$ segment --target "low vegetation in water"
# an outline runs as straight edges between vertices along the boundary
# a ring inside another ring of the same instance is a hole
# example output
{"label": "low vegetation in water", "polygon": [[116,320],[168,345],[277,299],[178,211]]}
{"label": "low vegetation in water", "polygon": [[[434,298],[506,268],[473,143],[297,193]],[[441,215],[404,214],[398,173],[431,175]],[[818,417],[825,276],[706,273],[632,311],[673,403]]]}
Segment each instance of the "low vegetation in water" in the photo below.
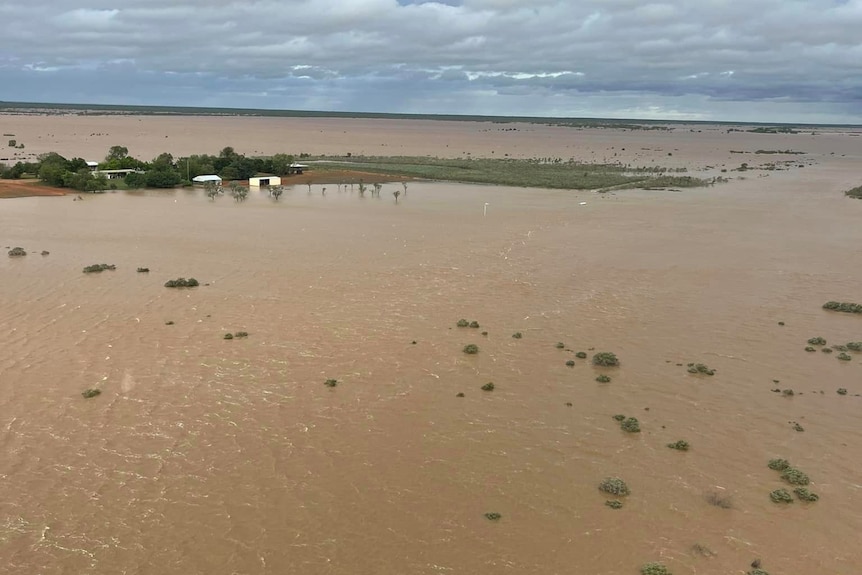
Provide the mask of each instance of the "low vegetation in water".
{"label": "low vegetation in water", "polygon": [[663,564],[656,562],[645,563],[641,568],[641,575],[673,575]]}
{"label": "low vegetation in water", "polygon": [[617,414],[613,416],[613,419],[618,422],[621,422],[625,420],[626,418],[626,416],[622,414]]}
{"label": "low vegetation in water", "polygon": [[829,301],[823,305],[823,308],[829,310],[847,313],[862,314],[862,304],[845,302]]}
{"label": "low vegetation in water", "polygon": [[622,430],[631,433],[638,433],[642,430],[640,428],[639,421],[633,417],[629,417],[622,421],[620,425]]}
{"label": "low vegetation in water", "polygon": [[469,321],[465,319],[462,318],[457,321],[457,327],[468,327],[469,325]]}
{"label": "low vegetation in water", "polygon": [[137,273],[149,273],[149,268],[145,267],[141,267],[137,268]]}
{"label": "low vegetation in water", "polygon": [[840,353],[836,356],[838,360],[845,361],[849,361],[853,358],[848,354],[844,352]]}
{"label": "low vegetation in water", "polygon": [[819,345],[821,346],[826,345],[827,341],[823,338],[818,336],[817,337],[813,337],[808,340],[808,344],[811,345]]}
{"label": "low vegetation in water", "polygon": [[862,341],[858,341],[854,342],[849,342],[846,344],[846,348],[851,351],[860,352],[862,352]]}
{"label": "low vegetation in water", "polygon": [[521,339],[522,337],[522,333],[520,332],[515,332],[512,336],[512,338],[517,339]]}
{"label": "low vegetation in water", "polygon": [[577,358],[582,359],[586,359],[587,357],[587,353],[582,351],[580,352],[578,352],[575,354]]}
{"label": "low vegetation in water", "polygon": [[496,521],[500,520],[502,516],[500,513],[494,512],[484,513],[485,518],[491,521]]}
{"label": "low vegetation in water", "polygon": [[478,346],[474,344],[467,344],[463,349],[464,354],[473,355],[478,354],[479,350]]}
{"label": "low vegetation in water", "polygon": [[778,489],[774,490],[770,493],[770,498],[773,502],[778,503],[792,503],[793,499],[789,492],[783,488]]}
{"label": "low vegetation in water", "polygon": [[8,251],[8,256],[11,257],[17,257],[26,256],[27,254],[26,250],[20,247],[15,247]]}
{"label": "low vegetation in water", "polygon": [[619,509],[623,507],[623,502],[619,500],[605,500],[605,505],[613,509]]}
{"label": "low vegetation in water", "polygon": [[554,346],[558,349],[563,349],[565,348],[565,344],[563,342],[559,342]]}
{"label": "low vegetation in water", "polygon": [[678,440],[678,441],[666,444],[669,448],[681,451],[688,451],[690,447],[689,443],[684,440]]}
{"label": "low vegetation in water", "polygon": [[171,288],[175,288],[196,287],[200,285],[198,281],[194,278],[179,278],[175,280],[170,280],[165,283],[165,287]]}
{"label": "low vegetation in water", "polygon": [[845,191],[845,195],[851,198],[862,199],[862,186],[859,186],[852,189]]}
{"label": "low vegetation in water", "polygon": [[815,493],[804,487],[798,487],[794,489],[794,493],[797,497],[800,500],[808,502],[815,502],[819,500],[819,496]]}
{"label": "low vegetation in water", "polygon": [[607,383],[611,382],[611,378],[604,374],[600,374],[595,380],[599,383]]}
{"label": "low vegetation in water", "polygon": [[224,333],[223,339],[227,340],[231,340],[235,338],[234,337],[232,333],[226,333],[225,335]]}
{"label": "low vegetation in water", "polygon": [[847,395],[847,393],[848,393],[846,388],[839,388],[836,392],[840,395]]}
{"label": "low vegetation in water", "polygon": [[566,366],[570,367],[574,367],[575,365],[575,361],[573,360],[567,360],[566,362]]}
{"label": "low vegetation in water", "polygon": [[96,397],[101,394],[101,390],[97,389],[91,388],[82,392],[82,396],[86,399],[92,398]]}
{"label": "low vegetation in water", "polygon": [[619,365],[619,360],[615,354],[611,352],[600,352],[593,355],[592,361],[593,365],[607,367],[615,367]]}
{"label": "low vegetation in water", "polygon": [[704,364],[698,363],[689,363],[687,366],[688,373],[695,374],[702,374],[710,376],[714,375],[715,370],[710,368]]}
{"label": "low vegetation in water", "polygon": [[599,485],[600,491],[618,496],[626,496],[630,494],[630,489],[624,480],[618,477],[609,477],[602,480]]}
{"label": "low vegetation in water", "polygon": [[790,464],[788,460],[781,458],[775,458],[768,461],[768,467],[773,470],[779,471],[783,471],[789,468]]}
{"label": "low vegetation in water", "polygon": [[793,485],[799,485],[804,486],[810,484],[810,479],[808,475],[799,469],[792,467],[788,467],[782,472],[781,478]]}
{"label": "low vegetation in water", "polygon": [[717,492],[710,492],[705,497],[706,501],[711,505],[723,509],[731,509],[733,506],[732,496]]}
{"label": "low vegetation in water", "polygon": [[327,379],[324,383],[325,386],[332,388],[336,387],[338,385],[338,381],[335,379]]}
{"label": "low vegetation in water", "polygon": [[805,346],[805,351],[808,352],[815,352],[816,350],[814,347],[808,346],[806,348]]}
{"label": "low vegetation in water", "polygon": [[87,266],[83,268],[83,273],[100,273],[107,270],[115,270],[117,266],[110,264],[106,264],[95,264]]}
{"label": "low vegetation in water", "polygon": [[489,382],[481,386],[481,390],[488,392],[492,391],[496,388],[493,382]]}

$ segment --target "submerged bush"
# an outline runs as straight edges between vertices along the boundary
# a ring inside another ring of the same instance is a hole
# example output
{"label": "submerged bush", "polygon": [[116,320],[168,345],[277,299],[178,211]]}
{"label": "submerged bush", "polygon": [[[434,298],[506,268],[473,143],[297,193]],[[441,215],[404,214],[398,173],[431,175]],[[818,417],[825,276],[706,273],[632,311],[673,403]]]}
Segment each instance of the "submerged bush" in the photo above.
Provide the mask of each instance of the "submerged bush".
{"label": "submerged bush", "polygon": [[630,494],[630,490],[625,481],[618,477],[609,477],[602,480],[599,485],[600,491],[614,495],[621,496],[625,496]]}
{"label": "submerged bush", "polygon": [[621,422],[621,429],[627,432],[632,433],[639,433],[641,430],[639,425],[639,421],[633,417],[629,417]]}
{"label": "submerged bush", "polygon": [[243,338],[248,337],[249,333],[244,331],[234,332],[234,337],[239,338]]}
{"label": "submerged bush", "polygon": [[830,301],[823,305],[823,309],[848,313],[862,314],[862,304]]}
{"label": "submerged bush", "polygon": [[861,352],[862,352],[862,341],[857,341],[859,342],[849,342],[846,344],[846,348],[852,351]]}
{"label": "submerged bush", "polygon": [[478,329],[480,326],[480,325],[477,321],[473,320],[475,321],[471,321],[469,325],[470,328]]}
{"label": "submerged bush", "polygon": [[494,390],[495,386],[493,382],[489,382],[481,386],[482,391],[487,391],[489,392]]}
{"label": "submerged bush", "polygon": [[668,443],[667,446],[672,449],[683,451],[688,451],[690,446],[688,442],[684,440],[679,440],[672,443]]}
{"label": "submerged bush", "polygon": [[770,497],[773,502],[778,503],[792,503],[793,500],[789,492],[785,488],[781,488],[775,490],[770,493]]}
{"label": "submerged bush", "polygon": [[808,502],[814,502],[819,500],[819,495],[810,491],[804,487],[798,487],[794,489],[794,492],[800,500]]}
{"label": "submerged bush", "polygon": [[813,337],[808,340],[809,345],[826,345],[827,341],[823,338],[818,336],[819,337]]}
{"label": "submerged bush", "polygon": [[623,507],[623,505],[622,501],[618,500],[605,500],[605,505],[613,509],[619,509]]}
{"label": "submerged bush", "polygon": [[175,280],[170,280],[164,284],[166,286],[164,287],[173,288],[196,287],[200,285],[198,281],[194,278],[184,279],[186,278],[179,278]]}
{"label": "submerged bush", "polygon": [[840,395],[847,395],[847,393],[848,393],[846,388],[839,388],[836,392]]}
{"label": "submerged bush", "polygon": [[494,512],[484,513],[484,517],[489,520],[493,521],[497,521],[502,518],[501,514]]}
{"label": "submerged bush", "polygon": [[836,356],[838,360],[846,361],[850,361],[852,358],[849,354],[842,352]]}
{"label": "submerged bush", "polygon": [[336,379],[327,379],[324,383],[324,385],[328,387],[333,388],[337,386],[338,382]]}
{"label": "submerged bush", "polygon": [[608,383],[612,380],[611,379],[610,377],[604,374],[602,374],[597,377],[596,376],[596,381],[600,383]]}
{"label": "submerged bush", "polygon": [[789,468],[790,464],[788,460],[781,458],[777,458],[769,460],[768,467],[773,470],[779,471],[783,471]]}
{"label": "submerged bush", "polygon": [[577,358],[582,359],[588,358],[587,357],[587,353],[582,351],[580,352],[578,352],[575,354]]}
{"label": "submerged bush", "polygon": [[710,505],[724,509],[731,509],[733,505],[732,499],[730,495],[728,495],[716,492],[711,492],[706,495],[705,499]]}
{"label": "submerged bush", "polygon": [[110,264],[95,264],[93,265],[87,266],[83,268],[83,273],[99,273],[106,270],[115,270],[117,266]]}
{"label": "submerged bush", "polygon": [[234,337],[232,333],[226,333],[225,335],[224,333],[223,339],[228,340],[232,340]]}
{"label": "submerged bush", "polygon": [[520,332],[515,332],[512,336],[512,338],[517,339],[521,339],[522,337],[522,333]]}
{"label": "submerged bush", "polygon": [[27,256],[27,251],[20,247],[14,247],[14,248],[8,251],[8,256],[13,257]]}
{"label": "submerged bush", "polygon": [[816,350],[814,347],[808,346],[806,348],[805,346],[805,351],[808,352],[815,352]]}
{"label": "submerged bush", "polygon": [[710,368],[704,364],[699,363],[695,364],[690,362],[687,369],[688,373],[697,374],[703,374],[711,376],[715,374],[715,370]]}
{"label": "submerged bush", "polygon": [[476,354],[480,351],[479,350],[478,346],[474,344],[468,344],[463,348],[463,352],[466,354],[470,354],[471,355]]}
{"label": "submerged bush", "polygon": [[614,367],[619,365],[619,361],[617,357],[614,353],[610,352],[600,352],[593,355],[592,361],[593,365],[599,366],[610,367]]}
{"label": "submerged bush", "polygon": [[149,268],[145,267],[141,267],[137,268],[137,273],[149,273]]}
{"label": "submerged bush", "polygon": [[101,394],[101,390],[92,388],[90,388],[82,392],[82,396],[87,399],[96,397],[97,396]]}
{"label": "submerged bush", "polygon": [[566,362],[566,366],[570,367],[574,367],[575,365],[575,361],[573,360],[567,360]]}
{"label": "submerged bush", "polygon": [[673,575],[663,564],[655,562],[645,563],[641,568],[641,575]]}
{"label": "submerged bush", "polygon": [[797,468],[789,467],[784,470],[781,476],[787,482],[794,485],[808,485],[810,482],[809,476]]}
{"label": "submerged bush", "polygon": [[619,422],[621,422],[625,420],[626,418],[626,416],[621,414],[617,414],[613,416],[613,419]]}
{"label": "submerged bush", "polygon": [[459,319],[456,325],[458,326],[456,327],[467,327],[469,326],[469,322],[465,319]]}
{"label": "submerged bush", "polygon": [[555,347],[558,349],[563,349],[565,348],[565,344],[562,342],[558,342]]}

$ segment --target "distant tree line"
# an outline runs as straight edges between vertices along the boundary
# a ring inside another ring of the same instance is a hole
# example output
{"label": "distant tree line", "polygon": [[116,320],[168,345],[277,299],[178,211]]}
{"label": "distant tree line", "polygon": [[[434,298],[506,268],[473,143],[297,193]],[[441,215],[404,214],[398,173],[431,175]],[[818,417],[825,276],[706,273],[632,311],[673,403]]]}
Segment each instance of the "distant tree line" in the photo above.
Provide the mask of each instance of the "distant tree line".
{"label": "distant tree line", "polygon": [[[98,170],[138,170],[125,176],[125,185],[130,188],[170,188],[180,185],[190,185],[194,176],[215,174],[226,180],[245,180],[260,172],[278,175],[288,174],[290,164],[294,162],[294,156],[282,153],[266,158],[252,158],[238,153],[231,147],[226,147],[217,155],[193,155],[186,157],[174,158],[172,154],[164,152],[148,163],[130,156],[125,146],[112,146],[104,160],[98,165]],[[37,162],[19,162],[0,171],[0,178],[17,179],[29,175],[37,177],[49,185],[85,191],[101,191],[111,187],[110,182],[103,174],[94,173],[82,158],[67,159],[56,153],[52,152],[39,156]]]}

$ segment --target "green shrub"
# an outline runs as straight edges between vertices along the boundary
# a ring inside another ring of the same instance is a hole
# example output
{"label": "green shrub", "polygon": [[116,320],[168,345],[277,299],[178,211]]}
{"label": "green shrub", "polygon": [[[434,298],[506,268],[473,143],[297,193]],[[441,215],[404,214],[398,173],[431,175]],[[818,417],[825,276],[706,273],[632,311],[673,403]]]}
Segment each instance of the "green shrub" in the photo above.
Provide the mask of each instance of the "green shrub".
{"label": "green shrub", "polygon": [[494,390],[495,386],[493,382],[489,382],[481,386],[481,390],[490,392]]}
{"label": "green shrub", "polygon": [[109,264],[95,264],[93,265],[87,266],[83,268],[83,273],[99,273],[106,270],[115,270],[117,266]]}
{"label": "green shrub", "polygon": [[224,333],[223,339],[227,340],[231,340],[235,338],[234,337],[232,333],[226,333],[225,335]]}
{"label": "green shrub", "polygon": [[186,278],[179,278],[175,280],[170,280],[163,285],[169,288],[175,288],[196,287],[200,285],[198,281],[194,278],[184,279]]}
{"label": "green shrub", "polygon": [[823,305],[823,309],[848,313],[862,314],[862,304],[830,301]]}
{"label": "green shrub", "polygon": [[796,494],[798,499],[808,502],[814,502],[819,500],[819,496],[815,493],[810,491],[804,487],[798,487],[794,489],[794,493]]}
{"label": "green shrub", "polygon": [[830,354],[834,351],[830,348],[824,347],[825,348],[821,348],[821,352],[829,354]]}
{"label": "green shrub", "polygon": [[848,393],[846,388],[839,388],[836,392],[840,395],[847,395],[847,393]]}
{"label": "green shrub", "polygon": [[697,374],[703,374],[711,376],[715,374],[715,370],[710,368],[704,364],[699,364],[689,363],[687,368],[688,373]]}
{"label": "green shrub", "polygon": [[791,389],[786,389],[782,390],[782,395],[786,397],[793,397],[795,394],[793,390]]}
{"label": "green shrub", "polygon": [[520,332],[515,332],[512,336],[512,338],[517,339],[521,339],[522,337],[522,333]]}
{"label": "green shrub", "polygon": [[815,352],[816,350],[814,347],[808,346],[806,348],[805,346],[805,351],[808,352]]}
{"label": "green shrub", "polygon": [[566,366],[570,367],[574,367],[575,365],[575,361],[573,360],[567,360],[566,362]]}
{"label": "green shrub", "polygon": [[468,320],[462,318],[457,321],[457,327],[467,327],[470,325],[469,324]]}
{"label": "green shrub", "polygon": [[852,358],[849,354],[842,352],[836,356],[838,360],[846,361],[850,361]]}
{"label": "green shrub", "polygon": [[623,505],[622,501],[618,500],[605,500],[605,505],[613,509],[619,509],[623,507]]}
{"label": "green shrub", "polygon": [[482,331],[481,334],[483,336],[488,336],[488,332],[486,331]]}
{"label": "green shrub", "polygon": [[465,397],[465,394],[462,392],[460,392],[456,394],[456,397],[461,398]]}
{"label": "green shrub", "polygon": [[626,416],[621,414],[617,414],[613,416],[613,419],[619,422],[621,422],[625,420],[626,418]]}
{"label": "green shrub", "polygon": [[791,467],[787,467],[783,472],[781,476],[787,482],[794,485],[808,485],[810,482],[809,476],[797,468]]}
{"label": "green shrub", "polygon": [[558,349],[563,349],[565,348],[565,344],[562,342],[558,342],[555,347]]}
{"label": "green shrub", "polygon": [[[862,199],[862,186],[858,186],[858,187],[845,191],[845,195],[851,198]],[[10,146],[12,141],[14,140],[10,140]]]}
{"label": "green shrub", "polygon": [[473,355],[478,353],[479,349],[477,345],[473,344],[467,344],[463,349],[463,353]]}
{"label": "green shrub", "polygon": [[82,396],[86,399],[93,398],[101,394],[101,390],[92,388],[90,388],[82,392]]}
{"label": "green shrub", "polygon": [[773,470],[779,471],[783,471],[790,468],[790,464],[788,460],[781,458],[777,458],[769,460],[768,467]]}
{"label": "green shrub", "polygon": [[827,341],[823,338],[818,336],[819,337],[813,337],[808,340],[808,344],[813,345],[826,345]]}
{"label": "green shrub", "polygon": [[587,353],[582,351],[580,352],[578,352],[575,354],[577,358],[582,359],[588,358],[587,357]]}
{"label": "green shrub", "polygon": [[234,337],[239,338],[243,338],[248,337],[249,333],[244,331],[234,332]]}
{"label": "green shrub", "polygon": [[862,341],[857,341],[859,342],[848,342],[846,345],[847,349],[852,350],[850,351],[862,352]]}
{"label": "green shrub", "polygon": [[480,325],[477,321],[473,320],[475,321],[471,321],[469,325],[470,328],[478,329],[480,326]]}
{"label": "green shrub", "polygon": [[758,568],[755,568],[745,573],[747,574],[745,575],[768,575],[770,574],[766,571],[762,569]]}
{"label": "green shrub", "polygon": [[602,480],[599,485],[600,491],[618,496],[626,496],[630,494],[630,490],[625,481],[617,477],[609,477]]}
{"label": "green shrub", "polygon": [[621,429],[627,432],[632,433],[639,433],[641,430],[639,425],[639,421],[633,417],[629,417],[621,422]]}
{"label": "green shrub", "polygon": [[617,357],[614,353],[608,352],[600,352],[593,355],[592,361],[593,365],[599,366],[610,367],[614,367],[619,365],[619,361]]}
{"label": "green shrub", "polygon": [[844,352],[848,351],[848,349],[846,345],[834,345],[830,347],[835,351]]}
{"label": "green shrub", "polygon": [[484,517],[489,520],[493,521],[497,521],[501,519],[501,514],[494,512],[484,513]]}
{"label": "green shrub", "polygon": [[338,385],[338,381],[335,379],[327,379],[324,383],[325,386],[332,388],[336,387]]}
{"label": "green shrub", "polygon": [[597,377],[596,376],[596,381],[600,383],[608,383],[612,380],[611,379],[610,377],[604,374],[602,374]]}
{"label": "green shrub", "polygon": [[169,325],[168,326],[176,324],[175,323],[175,322],[171,320],[169,320],[165,322],[165,325]]}
{"label": "green shrub", "polygon": [[663,564],[655,562],[645,563],[641,568],[641,575],[673,575]]}
{"label": "green shrub", "polygon": [[681,451],[688,451],[690,447],[689,443],[684,440],[679,440],[672,443],[666,444],[669,448]]}
{"label": "green shrub", "polygon": [[775,490],[770,493],[770,497],[773,502],[778,503],[792,503],[793,500],[790,494],[786,489],[781,488]]}
{"label": "green shrub", "polygon": [[145,267],[141,267],[137,268],[137,273],[149,273],[149,268]]}

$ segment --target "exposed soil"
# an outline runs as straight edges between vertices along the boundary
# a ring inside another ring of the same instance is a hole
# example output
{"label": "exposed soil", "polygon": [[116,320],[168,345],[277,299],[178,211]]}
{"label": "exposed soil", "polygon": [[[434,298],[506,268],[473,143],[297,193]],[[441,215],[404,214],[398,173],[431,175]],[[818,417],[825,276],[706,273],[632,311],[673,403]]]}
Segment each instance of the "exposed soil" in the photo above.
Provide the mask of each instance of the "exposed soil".
{"label": "exposed soil", "polygon": [[5,180],[0,180],[0,198],[13,198],[39,196],[61,196],[66,195],[66,191],[62,189],[41,185],[40,181],[32,180]]}

